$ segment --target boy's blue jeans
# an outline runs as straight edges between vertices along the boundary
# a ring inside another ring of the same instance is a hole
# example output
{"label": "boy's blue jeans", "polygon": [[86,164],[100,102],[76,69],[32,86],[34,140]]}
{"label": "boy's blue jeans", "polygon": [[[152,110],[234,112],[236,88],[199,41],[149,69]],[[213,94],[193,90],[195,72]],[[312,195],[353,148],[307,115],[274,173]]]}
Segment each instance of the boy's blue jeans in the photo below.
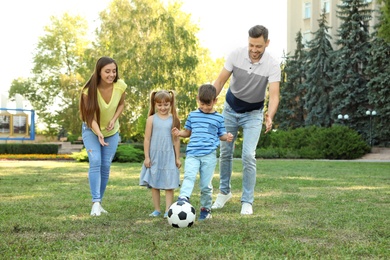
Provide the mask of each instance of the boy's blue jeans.
{"label": "boy's blue jeans", "polygon": [[113,135],[105,138],[105,142],[109,144],[108,146],[102,146],[99,141],[95,133],[84,123],[82,125],[82,138],[86,149],[88,154],[89,162],[89,170],[88,174],[91,196],[92,194],[92,202],[101,202],[108,182],[110,170],[111,163],[113,159],[116,152],[119,140],[119,132]]}
{"label": "boy's blue jeans", "polygon": [[234,145],[239,128],[242,127],[243,133],[242,158],[243,171],[242,184],[242,193],[241,202],[253,204],[254,198],[254,190],[256,182],[256,159],[255,157],[256,149],[260,136],[263,120],[263,113],[262,109],[243,113],[237,113],[231,108],[227,102],[225,102],[223,113],[226,131],[232,133],[234,137],[233,142],[221,141],[220,150],[220,192],[224,194],[229,194],[231,187],[231,180],[233,160]]}
{"label": "boy's blue jeans", "polygon": [[211,210],[213,188],[212,185],[212,179],[214,174],[215,168],[217,162],[216,155],[215,151],[207,155],[201,156],[186,155],[185,163],[185,167],[184,178],[181,186],[179,198],[183,196],[190,198],[193,190],[198,172],[200,173],[200,183],[199,183],[201,195],[200,198],[200,206]]}

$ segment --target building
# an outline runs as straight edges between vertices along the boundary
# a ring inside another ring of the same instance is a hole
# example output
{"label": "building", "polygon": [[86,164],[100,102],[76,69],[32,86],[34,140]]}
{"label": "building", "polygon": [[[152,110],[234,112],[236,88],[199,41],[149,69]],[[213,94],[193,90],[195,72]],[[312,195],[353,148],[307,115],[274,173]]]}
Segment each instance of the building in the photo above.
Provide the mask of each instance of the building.
{"label": "building", "polygon": [[[287,54],[292,55],[296,48],[296,39],[297,33],[301,30],[304,42],[311,40],[312,34],[318,30],[318,21],[323,9],[325,8],[328,23],[327,25],[331,27],[328,33],[332,36],[332,45],[336,50],[336,46],[334,43],[337,38],[337,31],[342,21],[337,16],[337,5],[342,4],[343,0],[287,0]],[[376,0],[363,0],[370,3],[369,9],[377,10],[379,5]],[[370,23],[370,28],[372,28],[377,21],[376,13],[373,13],[373,17]]]}

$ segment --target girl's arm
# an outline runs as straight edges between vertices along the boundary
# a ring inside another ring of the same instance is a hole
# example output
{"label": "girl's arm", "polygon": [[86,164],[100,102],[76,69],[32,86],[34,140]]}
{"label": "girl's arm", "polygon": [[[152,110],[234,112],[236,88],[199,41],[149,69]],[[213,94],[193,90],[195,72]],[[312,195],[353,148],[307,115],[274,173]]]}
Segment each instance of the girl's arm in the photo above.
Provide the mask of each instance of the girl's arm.
{"label": "girl's arm", "polygon": [[147,120],[146,125],[144,139],[144,154],[145,158],[144,163],[145,167],[149,168],[151,167],[150,154],[150,142],[152,133],[153,117],[154,116],[149,116]]}
{"label": "girl's arm", "polygon": [[180,137],[185,137],[183,138],[190,137],[191,133],[191,131],[187,129],[181,130],[181,131],[176,128],[175,126],[172,130],[172,134],[175,136]]}
{"label": "girl's arm", "polygon": [[180,138],[177,136],[173,136],[174,149],[175,155],[175,159],[177,168],[180,168],[181,167],[180,152]]}
{"label": "girl's arm", "polygon": [[118,105],[115,113],[113,117],[110,121],[108,126],[106,127],[107,131],[109,131],[113,129],[116,121],[119,117],[123,111],[124,110],[125,98],[125,91],[122,95]]}

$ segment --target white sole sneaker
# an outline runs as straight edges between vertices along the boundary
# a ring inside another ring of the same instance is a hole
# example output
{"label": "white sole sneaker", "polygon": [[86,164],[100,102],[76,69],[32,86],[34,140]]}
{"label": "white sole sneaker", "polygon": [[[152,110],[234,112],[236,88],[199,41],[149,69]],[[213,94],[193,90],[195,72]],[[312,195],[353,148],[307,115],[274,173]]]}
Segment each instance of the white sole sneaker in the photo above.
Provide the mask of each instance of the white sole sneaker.
{"label": "white sole sneaker", "polygon": [[93,204],[90,215],[93,216],[99,216],[101,215],[101,211],[100,206],[101,208],[100,202],[97,202],[93,203]]}
{"label": "white sole sneaker", "polygon": [[244,203],[246,202],[242,203],[241,215],[252,215],[253,213],[253,209],[251,204],[249,203]]}
{"label": "white sole sneaker", "polygon": [[108,213],[101,205],[100,203],[100,212],[105,214],[109,214]]}
{"label": "white sole sneaker", "polygon": [[219,209],[224,207],[225,203],[231,199],[232,198],[232,194],[230,191],[229,193],[225,195],[220,193],[218,194],[216,199],[214,203],[211,208],[212,209]]}

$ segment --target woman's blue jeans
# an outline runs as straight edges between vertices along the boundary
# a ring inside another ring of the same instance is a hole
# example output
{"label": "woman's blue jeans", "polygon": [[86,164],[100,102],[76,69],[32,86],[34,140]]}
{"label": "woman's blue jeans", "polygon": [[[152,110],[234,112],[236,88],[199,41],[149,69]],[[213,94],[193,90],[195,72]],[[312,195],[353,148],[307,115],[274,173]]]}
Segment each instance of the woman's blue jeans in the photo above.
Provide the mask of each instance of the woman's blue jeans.
{"label": "woman's blue jeans", "polygon": [[234,144],[240,127],[242,127],[243,133],[242,158],[243,171],[242,182],[242,193],[241,202],[253,204],[254,198],[254,190],[256,182],[256,159],[255,157],[256,149],[260,136],[263,120],[263,113],[262,109],[243,113],[236,113],[225,101],[223,113],[226,130],[235,136],[233,142],[221,141],[220,150],[220,192],[224,194],[229,194],[231,187],[231,180],[233,161]]}
{"label": "woman's blue jeans", "polygon": [[110,171],[110,167],[118,146],[119,138],[119,132],[113,135],[105,138],[105,142],[109,144],[108,146],[102,146],[99,141],[97,136],[84,122],[82,125],[82,137],[87,153],[88,153],[89,163],[88,179],[89,179],[90,190],[92,197],[92,202],[101,202],[108,182]]}

